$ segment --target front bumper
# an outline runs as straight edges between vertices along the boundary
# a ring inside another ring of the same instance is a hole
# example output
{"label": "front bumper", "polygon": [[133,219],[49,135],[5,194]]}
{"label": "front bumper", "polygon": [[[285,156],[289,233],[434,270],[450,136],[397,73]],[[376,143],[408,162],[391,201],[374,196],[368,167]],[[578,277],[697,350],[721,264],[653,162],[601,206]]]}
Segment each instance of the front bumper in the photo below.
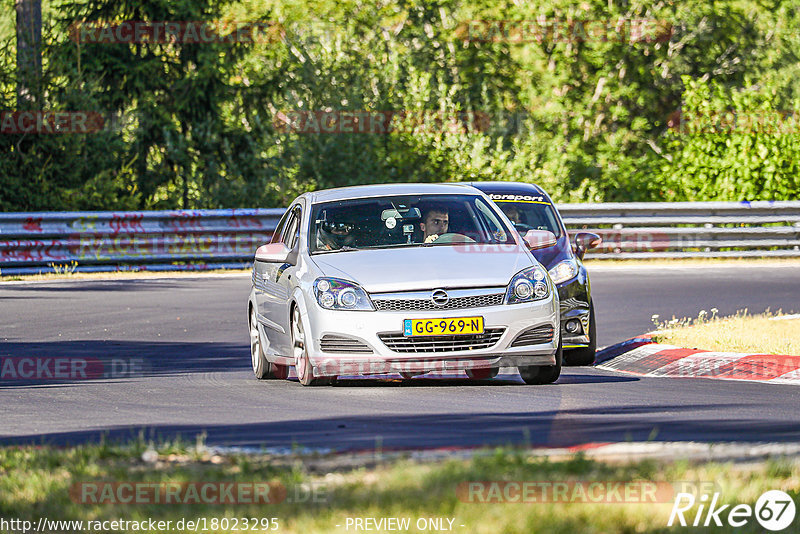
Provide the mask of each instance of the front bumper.
{"label": "front bumper", "polygon": [[[552,297],[533,303],[510,305],[500,305],[454,310],[376,311],[362,312],[322,309],[314,302],[307,305],[303,318],[306,334],[306,345],[311,363],[318,376],[394,373],[398,372],[415,374],[433,371],[446,371],[511,366],[555,365],[560,319],[557,297]],[[382,334],[402,334],[404,319],[458,318],[483,316],[485,332],[503,330],[495,342],[484,348],[462,346],[449,350],[429,349],[424,352],[401,352],[392,349],[380,338]],[[549,342],[519,345],[518,335],[534,328],[552,326],[554,334]],[[517,339],[517,346],[512,346]]]}
{"label": "front bumper", "polygon": [[[590,343],[589,332],[590,312],[588,282],[584,271],[582,269],[578,276],[558,286],[560,301],[561,332],[564,349],[584,347]],[[571,320],[579,320],[580,328],[576,333],[571,333],[566,330],[566,325]]]}

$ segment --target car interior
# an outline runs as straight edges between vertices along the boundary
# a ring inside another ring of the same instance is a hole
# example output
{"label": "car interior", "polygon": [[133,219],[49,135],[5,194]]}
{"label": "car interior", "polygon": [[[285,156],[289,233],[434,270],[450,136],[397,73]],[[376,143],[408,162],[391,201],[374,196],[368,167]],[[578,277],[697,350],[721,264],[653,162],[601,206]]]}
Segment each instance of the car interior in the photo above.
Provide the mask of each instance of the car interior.
{"label": "car interior", "polygon": [[396,198],[362,200],[338,204],[322,207],[316,217],[314,231],[315,235],[322,229],[328,231],[335,227],[346,227],[352,237],[348,241],[347,245],[355,248],[388,246],[418,243],[424,243],[424,234],[420,227],[424,215],[433,206],[440,206],[447,209],[449,222],[447,234],[457,234],[465,237],[467,242],[506,242],[507,234],[484,213],[480,213],[473,202],[462,199],[439,199],[434,203],[424,199],[403,199],[400,203]]}
{"label": "car interior", "polygon": [[558,237],[561,232],[558,224],[554,216],[549,210],[553,209],[549,206],[524,203],[502,203],[501,208],[505,212],[510,209],[516,210],[519,215],[519,221],[514,224],[515,228],[522,234],[532,229],[547,230],[553,233]]}

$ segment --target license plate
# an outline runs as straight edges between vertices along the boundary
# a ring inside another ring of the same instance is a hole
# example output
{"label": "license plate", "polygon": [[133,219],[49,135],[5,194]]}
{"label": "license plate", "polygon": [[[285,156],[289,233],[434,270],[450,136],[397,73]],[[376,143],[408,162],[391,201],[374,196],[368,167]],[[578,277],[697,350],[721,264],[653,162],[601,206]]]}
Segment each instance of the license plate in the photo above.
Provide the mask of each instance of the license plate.
{"label": "license plate", "polygon": [[461,317],[457,318],[437,319],[404,319],[404,336],[428,336],[447,335],[470,334],[479,334],[484,332],[484,324],[483,317]]}

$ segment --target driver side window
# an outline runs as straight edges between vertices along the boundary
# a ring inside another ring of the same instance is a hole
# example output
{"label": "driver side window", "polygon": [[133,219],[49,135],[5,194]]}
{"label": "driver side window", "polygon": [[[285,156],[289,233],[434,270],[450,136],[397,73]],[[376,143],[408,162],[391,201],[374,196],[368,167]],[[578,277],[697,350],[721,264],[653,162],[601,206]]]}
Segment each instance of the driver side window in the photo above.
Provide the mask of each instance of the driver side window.
{"label": "driver side window", "polygon": [[291,210],[291,214],[281,237],[281,241],[292,251],[299,241],[301,216],[301,210],[299,206],[297,206]]}
{"label": "driver side window", "polygon": [[273,233],[271,238],[270,243],[276,243],[281,241],[283,232],[289,218],[291,214],[291,210],[287,209],[279,221]]}

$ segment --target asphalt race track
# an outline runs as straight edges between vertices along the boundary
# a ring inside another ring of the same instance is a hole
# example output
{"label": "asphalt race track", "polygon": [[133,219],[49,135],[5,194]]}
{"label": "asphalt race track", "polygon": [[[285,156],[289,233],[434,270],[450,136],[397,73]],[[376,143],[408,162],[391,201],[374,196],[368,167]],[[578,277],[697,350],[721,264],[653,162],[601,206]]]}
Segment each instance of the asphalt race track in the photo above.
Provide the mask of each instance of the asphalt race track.
{"label": "asphalt race track", "polygon": [[[0,443],[74,443],[98,439],[103,434],[112,440],[140,436],[159,439],[181,434],[187,440],[206,432],[208,444],[289,449],[293,445],[339,450],[522,444],[557,446],[620,441],[800,441],[800,390],[797,386],[694,379],[640,378],[589,368],[566,368],[555,386],[526,386],[514,374],[481,383],[463,379],[349,380],[328,388],[304,388],[294,381],[256,381],[250,369],[245,307],[250,277],[240,276],[0,284],[0,357],[37,358],[67,356],[102,362],[105,370],[114,369],[115,377],[76,381],[6,380],[0,383]],[[800,311],[800,268],[795,264],[743,265],[732,267],[590,267],[601,347],[650,330],[652,316],[696,316],[701,309],[718,308],[721,315],[741,309]]]}

